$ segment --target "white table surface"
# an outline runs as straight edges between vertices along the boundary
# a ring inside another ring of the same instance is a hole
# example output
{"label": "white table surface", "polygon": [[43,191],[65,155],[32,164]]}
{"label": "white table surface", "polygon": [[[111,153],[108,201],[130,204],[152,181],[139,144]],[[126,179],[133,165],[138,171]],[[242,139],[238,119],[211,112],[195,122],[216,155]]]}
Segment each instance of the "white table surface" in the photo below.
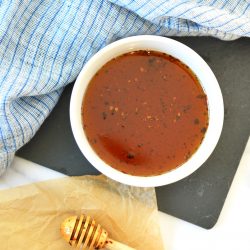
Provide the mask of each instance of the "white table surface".
{"label": "white table surface", "polygon": [[[243,155],[220,216],[218,222],[212,229],[208,230],[199,227],[161,212],[159,212],[159,218],[165,249],[172,250],[250,250],[250,140],[249,140]],[[1,178],[0,176],[0,189],[4,189],[33,182],[57,178],[65,175],[49,169],[18,157],[15,157],[13,164]]]}

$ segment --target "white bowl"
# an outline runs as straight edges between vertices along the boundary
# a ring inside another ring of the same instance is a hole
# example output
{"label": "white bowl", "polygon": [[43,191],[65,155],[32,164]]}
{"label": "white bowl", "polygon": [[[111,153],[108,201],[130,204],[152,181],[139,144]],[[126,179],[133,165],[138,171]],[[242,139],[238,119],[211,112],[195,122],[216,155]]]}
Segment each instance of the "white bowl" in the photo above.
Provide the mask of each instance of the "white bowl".
{"label": "white bowl", "polygon": [[[130,185],[144,187],[154,187],[169,184],[177,181],[189,175],[199,168],[207,159],[214,149],[219,139],[222,130],[224,115],[224,109],[223,100],[220,88],[216,79],[213,73],[205,61],[194,51],[185,45],[172,39],[163,37],[143,35],[122,39],[107,46],[94,55],[86,64],[80,73],[75,83],[71,97],[70,108],[70,119],[73,132],[76,141],[81,151],[90,163],[103,174],[119,182]],[[83,98],[88,84],[94,75],[102,66],[113,58],[125,53],[138,50],[152,50],[166,53],[178,59],[190,67],[198,78],[207,96],[209,115],[209,124],[203,140],[197,151],[192,155],[190,159],[179,167],[168,172],[155,176],[144,177],[128,175],[117,170],[106,164],[95,152],[90,145],[87,139],[82,125],[81,110]]]}

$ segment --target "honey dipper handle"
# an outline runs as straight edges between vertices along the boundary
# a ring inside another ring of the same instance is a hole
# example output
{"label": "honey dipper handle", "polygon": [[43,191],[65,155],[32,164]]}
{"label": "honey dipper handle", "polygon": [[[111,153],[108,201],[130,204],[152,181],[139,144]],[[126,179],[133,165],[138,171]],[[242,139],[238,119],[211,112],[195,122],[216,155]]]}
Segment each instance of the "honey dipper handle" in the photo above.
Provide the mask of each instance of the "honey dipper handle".
{"label": "honey dipper handle", "polygon": [[105,249],[110,250],[135,250],[137,249],[128,246],[112,239],[107,239],[105,247]]}

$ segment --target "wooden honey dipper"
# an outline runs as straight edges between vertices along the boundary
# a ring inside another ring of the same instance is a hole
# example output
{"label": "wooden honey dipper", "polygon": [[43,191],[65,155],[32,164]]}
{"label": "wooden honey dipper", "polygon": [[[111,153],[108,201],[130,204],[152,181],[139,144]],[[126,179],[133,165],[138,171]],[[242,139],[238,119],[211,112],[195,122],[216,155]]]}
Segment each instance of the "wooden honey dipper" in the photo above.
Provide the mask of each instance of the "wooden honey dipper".
{"label": "wooden honey dipper", "polygon": [[108,238],[108,232],[104,229],[98,224],[89,216],[81,215],[80,217],[76,216],[72,216],[67,218],[61,225],[61,233],[64,239],[71,245],[76,248],[83,250],[90,249],[88,250],[95,249],[99,249],[104,248],[108,250],[135,250],[135,249],[125,245],[112,239]]}

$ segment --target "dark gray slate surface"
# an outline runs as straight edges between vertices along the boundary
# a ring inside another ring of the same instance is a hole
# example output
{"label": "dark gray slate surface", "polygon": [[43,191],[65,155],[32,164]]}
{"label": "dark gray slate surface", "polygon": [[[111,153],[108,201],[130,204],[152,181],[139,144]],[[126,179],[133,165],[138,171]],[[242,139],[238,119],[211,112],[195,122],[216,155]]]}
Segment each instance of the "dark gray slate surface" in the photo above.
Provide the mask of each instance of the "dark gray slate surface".
{"label": "dark gray slate surface", "polygon": [[[159,209],[167,213],[205,228],[209,228],[213,227],[217,220],[223,205],[250,133],[250,39],[243,39],[227,42],[211,38],[175,38],[192,48],[202,56],[214,72],[222,90],[225,107],[225,120],[222,135],[218,144],[213,154],[201,168],[191,175],[183,180],[173,184],[162,187],[156,188]],[[65,89],[65,90],[58,104],[33,139],[18,152],[17,155],[69,175],[97,174],[98,173],[87,161],[80,152],[75,142],[71,131],[69,119],[69,106],[70,96],[72,88],[72,84]]]}

